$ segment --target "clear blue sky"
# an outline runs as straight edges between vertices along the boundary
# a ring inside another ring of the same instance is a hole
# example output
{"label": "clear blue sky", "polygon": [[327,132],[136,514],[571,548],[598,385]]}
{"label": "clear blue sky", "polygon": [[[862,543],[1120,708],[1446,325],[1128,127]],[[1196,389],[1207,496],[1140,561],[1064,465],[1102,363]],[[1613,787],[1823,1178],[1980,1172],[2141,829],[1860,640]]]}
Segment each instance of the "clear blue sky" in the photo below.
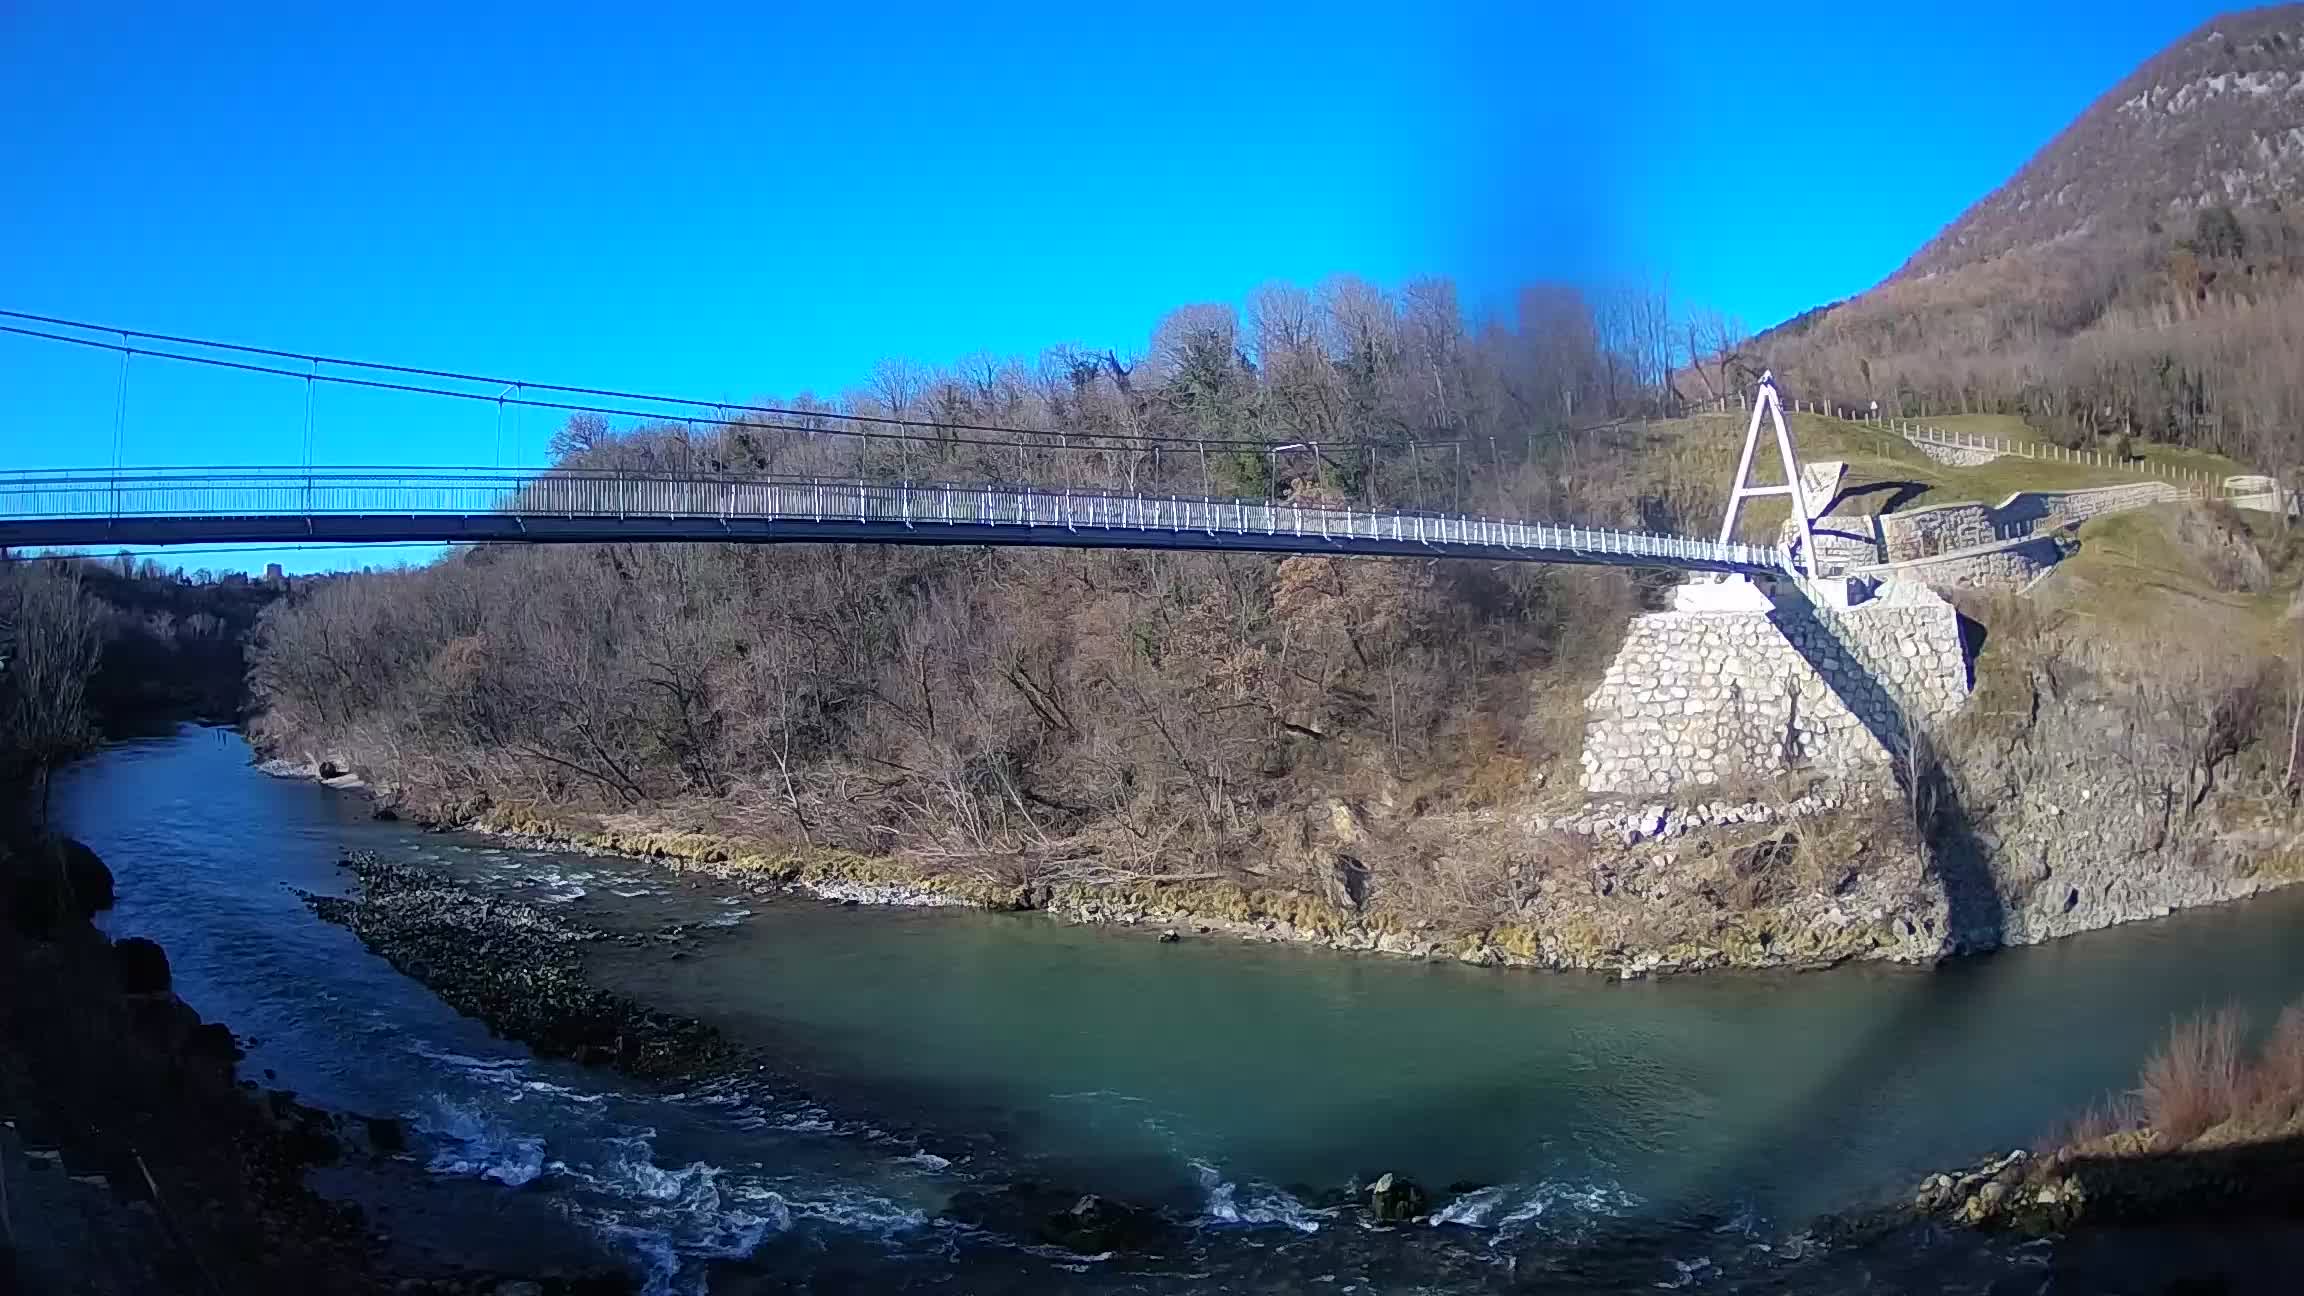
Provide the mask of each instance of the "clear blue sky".
{"label": "clear blue sky", "polygon": [[[749,397],[843,390],[886,355],[942,362],[976,351],[1028,355],[1058,341],[1139,349],[1161,313],[1185,302],[1239,299],[1259,282],[1353,271],[1390,285],[1423,272],[1452,274],[1472,301],[1502,302],[1521,279],[1645,271],[1667,276],[1678,298],[1731,310],[1757,326],[1871,285],[2140,61],[2225,6],[2189,1],[1773,7],[1766,25],[1724,22],[1718,5],[1669,0],[1628,18],[1605,5],[920,5],[154,5],[15,0],[0,7],[0,306],[299,349],[597,385]],[[301,393],[139,375],[128,406],[126,459],[154,464],[294,459],[301,451]],[[110,462],[113,362],[0,338],[0,468]],[[325,461],[486,462],[495,418],[404,420],[324,402],[318,456]],[[547,427],[524,426],[533,460]]]}

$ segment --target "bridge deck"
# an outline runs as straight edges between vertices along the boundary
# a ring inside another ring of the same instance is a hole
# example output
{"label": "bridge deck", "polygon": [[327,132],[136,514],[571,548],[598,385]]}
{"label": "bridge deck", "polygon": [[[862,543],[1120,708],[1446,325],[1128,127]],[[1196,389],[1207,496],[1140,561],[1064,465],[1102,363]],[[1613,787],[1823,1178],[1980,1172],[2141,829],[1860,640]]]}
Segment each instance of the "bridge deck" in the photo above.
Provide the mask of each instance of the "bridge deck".
{"label": "bridge deck", "polygon": [[399,541],[601,542],[605,541],[838,542],[1140,548],[1459,557],[1750,572],[1782,571],[1782,550],[1686,537],[1459,515],[1360,509],[1258,500],[1146,495],[1025,486],[869,482],[702,474],[326,468],[21,473],[0,477],[0,546],[159,545],[194,542]]}

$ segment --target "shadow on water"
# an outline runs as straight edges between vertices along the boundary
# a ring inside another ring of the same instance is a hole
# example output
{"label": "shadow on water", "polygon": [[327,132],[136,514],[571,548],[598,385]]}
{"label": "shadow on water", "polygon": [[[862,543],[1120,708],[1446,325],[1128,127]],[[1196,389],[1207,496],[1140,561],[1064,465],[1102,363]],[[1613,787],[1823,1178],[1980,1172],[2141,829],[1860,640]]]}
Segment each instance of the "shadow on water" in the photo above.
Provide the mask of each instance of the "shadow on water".
{"label": "shadow on water", "polygon": [[[1706,1222],[1741,1196],[1740,1185],[1763,1177],[1766,1167],[1830,1155],[1845,1133],[1819,1114],[1861,1110],[1866,1099],[1892,1087],[1917,1055],[1955,1047],[1987,999],[2005,992],[2006,981],[1974,961],[1943,963],[1927,974],[1925,989],[1902,997],[1894,1009],[1867,1024],[1864,1039],[1828,1074],[1804,1084],[1802,1093],[1733,1156],[1694,1175],[1678,1203],[1662,1202],[1667,1217]],[[1940,935],[1940,953],[1986,952],[1999,946],[2007,928],[2003,901],[1959,790],[1922,728],[1908,726],[1905,709],[1870,672],[1845,670],[1846,657],[1812,605],[1788,591],[1772,619],[1892,758],[1897,784],[1933,876],[1946,897],[1947,929]],[[1595,1263],[1607,1251],[1644,1245],[1636,1232],[1610,1228],[1574,1248]],[[1586,1265],[1573,1255],[1547,1258],[1547,1269],[1577,1271]],[[1705,1229],[1699,1222],[1679,1230]]]}

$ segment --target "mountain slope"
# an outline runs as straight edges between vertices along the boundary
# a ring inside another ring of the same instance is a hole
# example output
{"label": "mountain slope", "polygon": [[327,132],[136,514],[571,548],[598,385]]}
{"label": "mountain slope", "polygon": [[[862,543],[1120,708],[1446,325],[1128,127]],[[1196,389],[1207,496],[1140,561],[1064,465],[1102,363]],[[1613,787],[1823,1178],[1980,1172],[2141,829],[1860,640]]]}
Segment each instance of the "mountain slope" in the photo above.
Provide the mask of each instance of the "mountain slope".
{"label": "mountain slope", "polygon": [[2016,250],[2118,231],[2142,231],[2154,220],[2189,229],[2201,208],[2217,205],[2261,207],[2304,193],[2304,5],[2285,5],[2219,16],[2154,57],[2100,98],[2003,186],[1979,202],[1922,248],[1893,278],[1902,279],[1940,274]]}
{"label": "mountain slope", "polygon": [[1774,369],[1796,394],[1873,401],[1901,416],[1983,413],[2016,416],[2067,446],[2126,436],[2203,448],[2259,465],[2304,464],[2304,139],[2304,3],[2219,17],[2153,57],[2103,96],[2000,188],[1976,203],[1881,284],[1848,300],[1804,313],[1745,343],[1698,356],[1698,364],[1725,371]]}

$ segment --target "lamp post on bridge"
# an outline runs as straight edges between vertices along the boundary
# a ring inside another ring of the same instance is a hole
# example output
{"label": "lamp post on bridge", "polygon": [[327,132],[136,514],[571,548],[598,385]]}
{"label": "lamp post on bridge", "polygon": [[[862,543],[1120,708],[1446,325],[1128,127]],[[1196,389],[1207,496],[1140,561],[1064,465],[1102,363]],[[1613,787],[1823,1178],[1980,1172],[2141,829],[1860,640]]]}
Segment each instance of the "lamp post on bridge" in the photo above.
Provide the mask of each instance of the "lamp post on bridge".
{"label": "lamp post on bridge", "polygon": [[1302,442],[1271,446],[1269,450],[1271,489],[1272,498],[1279,499],[1281,482],[1277,461],[1279,453],[1312,450],[1315,455],[1315,477],[1318,473],[1317,448],[1310,443]]}

